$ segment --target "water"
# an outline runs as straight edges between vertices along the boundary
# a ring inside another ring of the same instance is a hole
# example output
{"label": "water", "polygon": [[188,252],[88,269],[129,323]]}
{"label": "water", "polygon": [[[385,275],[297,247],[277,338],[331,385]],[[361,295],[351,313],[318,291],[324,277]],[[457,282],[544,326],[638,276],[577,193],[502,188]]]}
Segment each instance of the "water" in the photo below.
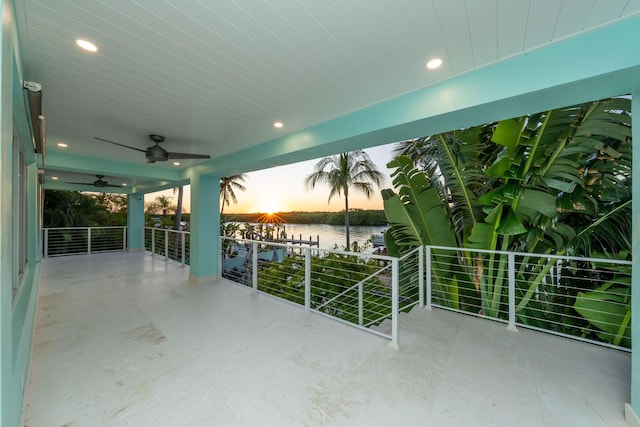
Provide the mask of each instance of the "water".
{"label": "water", "polygon": [[[346,244],[345,226],[338,226],[322,224],[285,224],[287,234],[288,238],[294,237],[295,239],[299,239],[301,234],[303,240],[308,240],[311,236],[311,240],[316,241],[319,235],[319,247],[322,249],[333,249],[337,244],[339,249],[343,249]],[[364,245],[373,235],[378,236],[389,227],[383,226],[356,226],[352,225],[350,228],[350,238],[351,242],[358,242],[359,245]]]}

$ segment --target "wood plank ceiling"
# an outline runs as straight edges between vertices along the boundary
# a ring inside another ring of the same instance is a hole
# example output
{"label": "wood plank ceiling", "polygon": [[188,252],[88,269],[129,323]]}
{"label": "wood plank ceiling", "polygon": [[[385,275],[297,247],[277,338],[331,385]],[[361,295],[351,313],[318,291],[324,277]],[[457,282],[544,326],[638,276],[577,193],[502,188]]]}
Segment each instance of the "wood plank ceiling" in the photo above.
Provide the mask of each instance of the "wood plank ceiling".
{"label": "wood plank ceiling", "polygon": [[[639,12],[640,0],[323,0],[252,0],[224,1],[190,0],[24,0],[15,2],[26,77],[42,84],[49,150],[61,150],[55,143],[66,142],[68,153],[143,164],[144,155],[95,140],[95,136],[142,148],[149,145],[147,133],[166,135],[165,149],[209,154],[214,157],[231,153],[415,90],[580,33]],[[99,47],[96,54],[87,53],[74,46],[77,38],[89,39]],[[435,56],[443,59],[442,67],[432,72],[424,64]],[[275,120],[285,123],[281,130],[273,127]]]}

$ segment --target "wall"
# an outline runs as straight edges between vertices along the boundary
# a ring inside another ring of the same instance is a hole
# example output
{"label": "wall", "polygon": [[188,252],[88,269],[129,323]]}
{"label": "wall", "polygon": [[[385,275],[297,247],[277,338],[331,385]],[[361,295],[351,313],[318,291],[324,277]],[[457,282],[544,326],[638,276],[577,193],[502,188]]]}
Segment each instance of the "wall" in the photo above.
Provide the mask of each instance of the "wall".
{"label": "wall", "polygon": [[[15,427],[20,426],[31,350],[39,267],[37,251],[38,245],[38,198],[37,167],[32,138],[25,106],[25,96],[22,87],[22,66],[14,12],[13,1],[2,0],[2,14],[0,86],[1,103],[0,110],[0,279],[0,426],[5,427]],[[20,150],[14,150],[14,134],[18,135],[26,163],[26,183],[23,196],[14,193],[15,182],[21,172],[13,170],[14,157]],[[27,258],[22,275],[18,277],[14,261],[19,259],[18,249],[14,247],[14,231],[22,223],[26,229],[25,240]],[[24,221],[16,219],[14,201],[16,197],[26,197],[27,211],[19,207],[20,216]],[[19,284],[14,291],[14,283]]]}

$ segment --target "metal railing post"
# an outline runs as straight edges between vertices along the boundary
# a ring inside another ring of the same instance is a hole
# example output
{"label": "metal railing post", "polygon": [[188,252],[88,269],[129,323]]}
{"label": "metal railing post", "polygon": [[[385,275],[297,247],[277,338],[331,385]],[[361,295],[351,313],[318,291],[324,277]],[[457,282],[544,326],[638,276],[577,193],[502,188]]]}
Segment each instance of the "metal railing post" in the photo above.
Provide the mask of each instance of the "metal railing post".
{"label": "metal railing post", "polygon": [[364,306],[363,302],[364,294],[363,290],[364,287],[363,282],[359,282],[358,287],[358,323],[361,327],[362,326],[364,322]]}
{"label": "metal railing post", "polygon": [[44,251],[43,255],[46,259],[48,256],[48,241],[49,235],[48,231],[49,231],[46,227],[44,230]]}
{"label": "metal railing post", "polygon": [[123,227],[123,252],[125,252],[127,248],[127,227]]}
{"label": "metal railing post", "polygon": [[253,290],[257,292],[258,290],[258,246],[256,241],[252,241],[252,269],[253,267],[252,276],[252,284]]}
{"label": "metal railing post", "polygon": [[92,246],[91,237],[92,237],[91,228],[87,228],[87,243],[88,245],[87,250],[87,254],[91,254],[91,244]]}
{"label": "metal railing post", "polygon": [[431,247],[426,245],[425,250],[425,254],[426,266],[425,264],[426,272],[426,299],[425,308],[432,311],[432,299],[431,266]]}
{"label": "metal railing post", "polygon": [[515,255],[513,252],[509,252],[508,255],[508,323],[507,330],[517,331],[516,325],[515,306]]}
{"label": "metal railing post", "polygon": [[169,249],[168,244],[169,242],[168,229],[165,229],[164,232],[164,247],[165,261],[168,261],[169,259]]}
{"label": "metal railing post", "polygon": [[151,231],[151,255],[154,256],[155,254],[155,228],[152,228]]}
{"label": "metal railing post", "polygon": [[424,297],[424,259],[425,255],[424,246],[420,246],[418,249],[418,254],[419,260],[418,264],[419,294],[419,307],[424,308],[425,304]]}
{"label": "metal railing post", "polygon": [[222,278],[224,273],[223,268],[223,245],[225,240],[223,236],[219,236],[219,242],[217,256],[218,254],[218,267],[219,277]]}
{"label": "metal railing post", "polygon": [[[185,248],[185,242],[186,234],[185,233],[181,233],[181,264],[184,266],[186,262],[186,260],[185,253],[186,255]],[[221,245],[219,245],[219,253],[220,251]]]}
{"label": "metal railing post", "polygon": [[393,348],[397,349],[399,348],[398,341],[398,326],[399,304],[399,262],[397,257],[392,260],[392,299],[391,304],[392,316],[392,320],[391,341],[389,345]]}
{"label": "metal railing post", "polygon": [[310,311],[311,299],[311,247],[305,249],[305,309]]}

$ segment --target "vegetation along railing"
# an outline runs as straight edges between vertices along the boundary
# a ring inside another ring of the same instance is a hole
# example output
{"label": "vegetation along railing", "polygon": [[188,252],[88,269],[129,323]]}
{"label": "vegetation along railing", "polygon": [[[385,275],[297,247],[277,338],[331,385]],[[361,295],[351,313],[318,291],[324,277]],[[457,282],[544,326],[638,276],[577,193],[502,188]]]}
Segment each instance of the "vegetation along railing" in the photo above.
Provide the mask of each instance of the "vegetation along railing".
{"label": "vegetation along railing", "polygon": [[126,240],[127,227],[121,226],[115,227],[78,227],[56,228],[43,228],[43,257],[83,254],[89,254],[98,252],[119,251],[126,251]]}
{"label": "vegetation along railing", "polygon": [[428,246],[425,250],[426,264],[426,307],[435,306],[467,313],[508,323],[510,329],[520,326],[623,349],[630,348],[631,261],[574,257]]}
{"label": "vegetation along railing", "polygon": [[173,260],[185,265],[190,265],[190,233],[186,231],[179,231],[168,229],[152,227],[145,227],[145,250],[149,251],[152,255],[157,255],[162,256],[167,260]]}
{"label": "vegetation along railing", "polygon": [[390,339],[392,345],[397,346],[397,316],[399,311],[406,311],[419,301],[420,281],[415,266],[419,261],[418,250],[400,259],[387,256],[311,248],[269,242],[221,237],[220,270],[224,278],[252,288],[257,292],[269,294],[304,307],[308,310],[348,323]]}

